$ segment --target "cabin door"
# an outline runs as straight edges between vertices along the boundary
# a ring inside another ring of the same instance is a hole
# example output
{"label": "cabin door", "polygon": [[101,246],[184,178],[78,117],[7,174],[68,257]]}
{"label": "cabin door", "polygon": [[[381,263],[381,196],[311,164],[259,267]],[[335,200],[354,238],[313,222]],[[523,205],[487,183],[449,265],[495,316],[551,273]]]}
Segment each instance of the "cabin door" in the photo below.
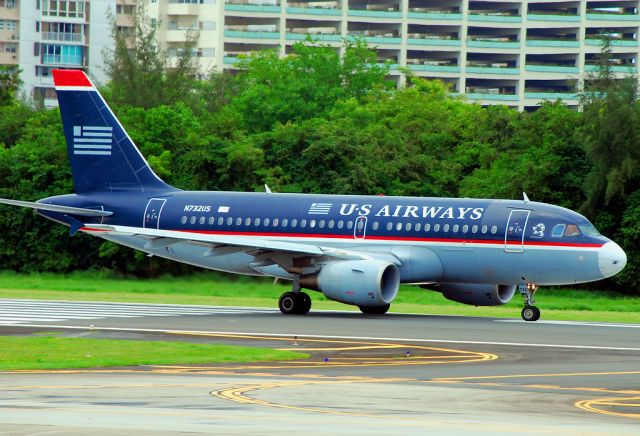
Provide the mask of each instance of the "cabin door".
{"label": "cabin door", "polygon": [[509,252],[520,253],[524,251],[524,241],[525,231],[530,212],[529,210],[511,210],[508,220],[505,232],[505,252]]}
{"label": "cabin door", "polygon": [[363,239],[366,237],[367,217],[365,216],[360,216],[355,219],[354,228],[354,238],[359,239]]}
{"label": "cabin door", "polygon": [[167,199],[160,199],[154,198],[150,199],[145,209],[143,220],[143,228],[159,229],[160,216],[165,203]]}

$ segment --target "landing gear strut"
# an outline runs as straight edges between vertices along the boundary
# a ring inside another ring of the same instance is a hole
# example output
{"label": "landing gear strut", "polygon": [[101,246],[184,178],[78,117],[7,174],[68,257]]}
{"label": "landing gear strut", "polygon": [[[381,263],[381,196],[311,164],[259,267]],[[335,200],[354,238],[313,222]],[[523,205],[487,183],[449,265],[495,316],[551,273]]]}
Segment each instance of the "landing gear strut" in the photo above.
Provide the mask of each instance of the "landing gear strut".
{"label": "landing gear strut", "polygon": [[533,305],[534,301],[534,295],[538,288],[536,285],[530,284],[525,285],[519,285],[518,287],[520,292],[524,299],[524,307],[521,313],[522,318],[526,321],[536,321],[540,318],[541,312],[537,307]]}
{"label": "landing gear strut", "polygon": [[303,315],[308,313],[311,307],[311,298],[304,292],[299,291],[297,292],[292,291],[290,292],[286,292],[280,296],[278,305],[280,310],[283,314],[296,314]]}

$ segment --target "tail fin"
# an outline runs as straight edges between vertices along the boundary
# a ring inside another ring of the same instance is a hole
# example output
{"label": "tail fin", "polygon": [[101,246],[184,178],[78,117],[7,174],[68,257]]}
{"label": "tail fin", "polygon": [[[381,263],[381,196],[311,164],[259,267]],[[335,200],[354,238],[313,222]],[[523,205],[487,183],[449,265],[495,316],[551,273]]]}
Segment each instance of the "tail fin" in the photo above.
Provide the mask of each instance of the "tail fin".
{"label": "tail fin", "polygon": [[72,172],[75,190],[77,194],[99,191],[169,191],[176,190],[164,182],[155,174],[93,84],[82,70],[53,70],[53,74]]}

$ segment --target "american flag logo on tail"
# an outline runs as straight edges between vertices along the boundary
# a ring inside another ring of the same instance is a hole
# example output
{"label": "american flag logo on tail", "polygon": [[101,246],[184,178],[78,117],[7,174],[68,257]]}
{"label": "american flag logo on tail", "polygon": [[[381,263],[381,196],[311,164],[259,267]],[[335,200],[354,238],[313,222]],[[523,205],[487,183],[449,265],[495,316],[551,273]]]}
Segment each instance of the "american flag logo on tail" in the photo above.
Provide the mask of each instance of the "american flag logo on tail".
{"label": "american flag logo on tail", "polygon": [[113,133],[113,128],[105,126],[73,126],[73,150],[74,155],[106,156],[111,156]]}
{"label": "american flag logo on tail", "polygon": [[329,203],[312,203],[309,210],[308,214],[323,215],[328,215],[333,204]]}

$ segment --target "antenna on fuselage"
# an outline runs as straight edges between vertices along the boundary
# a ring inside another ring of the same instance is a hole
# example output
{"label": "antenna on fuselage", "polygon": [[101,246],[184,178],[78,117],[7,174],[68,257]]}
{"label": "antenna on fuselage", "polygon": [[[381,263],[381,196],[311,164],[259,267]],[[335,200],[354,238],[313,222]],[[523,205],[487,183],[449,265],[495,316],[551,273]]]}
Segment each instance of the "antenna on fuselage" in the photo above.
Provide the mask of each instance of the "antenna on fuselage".
{"label": "antenna on fuselage", "polygon": [[523,199],[525,203],[528,203],[530,201],[526,193],[524,191],[523,194]]}

